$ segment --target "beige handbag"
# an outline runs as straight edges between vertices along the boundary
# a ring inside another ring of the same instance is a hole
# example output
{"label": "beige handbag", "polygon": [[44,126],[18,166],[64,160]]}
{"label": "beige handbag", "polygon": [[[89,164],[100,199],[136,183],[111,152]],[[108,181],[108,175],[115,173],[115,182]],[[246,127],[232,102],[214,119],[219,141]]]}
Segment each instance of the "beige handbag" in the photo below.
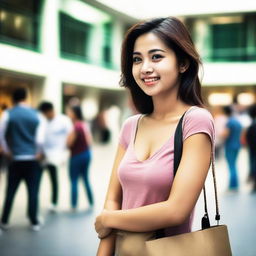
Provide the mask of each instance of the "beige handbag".
{"label": "beige handbag", "polygon": [[[173,236],[156,239],[156,232],[151,232],[141,233],[121,231],[117,232],[115,256],[232,256],[228,233],[226,225],[210,226],[208,215],[206,195],[205,187],[203,188],[204,196],[205,215],[202,219],[202,230]],[[174,157],[174,175],[176,174],[182,154],[183,139],[182,132],[182,122],[184,114],[180,120],[175,132]],[[218,202],[216,181],[215,172],[214,157],[212,151],[212,160],[211,162],[215,195],[216,214],[215,218],[218,224],[220,219]]]}
{"label": "beige handbag", "polygon": [[227,227],[224,225],[217,225],[219,226],[211,227],[206,229],[184,234],[154,240],[146,242],[146,248],[147,256],[196,256],[230,256],[232,255],[230,246],[229,241]]}

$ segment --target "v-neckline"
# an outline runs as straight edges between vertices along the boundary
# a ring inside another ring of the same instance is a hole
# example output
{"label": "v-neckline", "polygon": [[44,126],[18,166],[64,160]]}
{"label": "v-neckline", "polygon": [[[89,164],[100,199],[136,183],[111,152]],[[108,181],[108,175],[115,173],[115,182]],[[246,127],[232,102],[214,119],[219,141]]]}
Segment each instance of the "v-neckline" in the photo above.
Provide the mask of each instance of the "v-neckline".
{"label": "v-neckline", "polygon": [[[137,135],[138,128],[140,120],[145,116],[145,114],[141,114],[137,119],[135,123],[135,124],[133,135],[132,146],[133,153],[137,161],[141,163],[144,163],[151,160],[152,159],[161,151],[167,146],[165,145],[170,145],[171,140],[173,140],[179,121],[177,123],[173,133],[154,153],[147,158],[143,160],[140,160],[137,156],[135,148],[135,143]],[[191,106],[184,112],[186,116],[186,113],[194,107],[196,106]]]}

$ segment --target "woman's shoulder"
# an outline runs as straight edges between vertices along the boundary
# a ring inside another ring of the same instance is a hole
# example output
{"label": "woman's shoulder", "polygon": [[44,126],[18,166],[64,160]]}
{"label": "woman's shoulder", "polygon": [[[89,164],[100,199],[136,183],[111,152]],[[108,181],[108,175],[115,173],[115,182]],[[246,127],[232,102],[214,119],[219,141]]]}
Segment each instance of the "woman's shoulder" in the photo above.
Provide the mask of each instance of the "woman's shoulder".
{"label": "woman's shoulder", "polygon": [[137,122],[141,115],[140,114],[136,114],[129,117],[125,120],[122,126],[119,139],[119,143],[126,149],[128,146],[131,140],[133,132],[131,132],[135,129]]}
{"label": "woman's shoulder", "polygon": [[184,139],[185,139],[190,136],[197,133],[206,133],[210,136],[213,141],[215,137],[215,132],[214,121],[213,117],[209,111],[205,108],[200,107],[196,106],[192,106],[186,113],[184,117],[183,128]]}
{"label": "woman's shoulder", "polygon": [[125,119],[125,120],[122,125],[122,127],[131,128],[132,128],[134,124],[136,124],[138,120],[141,116],[141,114],[134,114],[136,115],[132,115]]}
{"label": "woman's shoulder", "polygon": [[210,121],[208,122],[213,122],[214,120],[212,115],[208,109],[202,107],[196,106],[192,106],[186,113],[184,119],[192,121],[197,122],[201,120]]}
{"label": "woman's shoulder", "polygon": [[78,130],[82,129],[84,125],[84,122],[82,121],[78,121],[74,122],[74,128]]}

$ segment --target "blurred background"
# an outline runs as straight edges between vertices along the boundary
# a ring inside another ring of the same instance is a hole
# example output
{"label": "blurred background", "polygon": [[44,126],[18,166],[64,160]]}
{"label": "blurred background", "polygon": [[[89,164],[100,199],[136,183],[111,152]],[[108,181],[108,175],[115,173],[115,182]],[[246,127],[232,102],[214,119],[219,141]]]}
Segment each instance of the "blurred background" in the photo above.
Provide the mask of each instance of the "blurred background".
{"label": "blurred background", "polygon": [[[99,1],[87,0],[0,0],[0,115],[7,108],[11,107],[11,94],[17,87],[25,87],[29,93],[29,102],[35,109],[43,99],[53,103],[57,113],[65,113],[66,105],[77,101],[82,107],[85,118],[92,130],[94,141],[92,148],[93,158],[90,170],[90,179],[95,199],[94,207],[90,208],[82,184],[79,188],[80,195],[78,212],[69,212],[69,184],[67,168],[68,159],[62,164],[58,174],[60,186],[58,211],[54,214],[49,213],[48,207],[51,190],[47,173],[43,175],[40,191],[40,213],[45,223],[40,232],[34,233],[26,228],[27,222],[24,218],[27,200],[25,186],[21,185],[16,196],[10,222],[11,228],[0,235],[0,256],[13,255],[52,255],[92,256],[96,254],[98,240],[93,227],[94,219],[102,208],[118,139],[119,130],[123,120],[134,112],[127,92],[119,86],[120,70],[120,46],[125,33],[130,26],[142,19],[163,16],[176,16],[183,20],[190,32],[203,61],[203,69],[201,73],[203,97],[206,105],[216,119],[217,135],[217,157],[216,161],[218,185],[220,196],[222,223],[228,224],[234,256],[256,256],[255,236],[256,228],[256,199],[253,177],[250,172],[250,160],[246,132],[253,122],[253,118],[249,116],[248,108],[255,104],[256,96],[256,2],[251,0],[237,1],[175,1],[160,0],[153,2],[142,0],[133,1],[123,0],[103,0]],[[229,171],[224,152],[224,141],[221,135],[229,118],[221,108],[228,105],[232,107],[235,117],[241,125],[242,129],[240,136],[241,145],[237,161],[238,188],[234,191],[229,189]],[[0,174],[0,214],[3,206],[6,183],[6,168],[2,167]],[[197,208],[199,220],[202,203],[200,198]],[[199,222],[195,221],[195,229],[200,228]],[[209,198],[213,193],[209,188]],[[211,180],[207,181],[211,188]]]}

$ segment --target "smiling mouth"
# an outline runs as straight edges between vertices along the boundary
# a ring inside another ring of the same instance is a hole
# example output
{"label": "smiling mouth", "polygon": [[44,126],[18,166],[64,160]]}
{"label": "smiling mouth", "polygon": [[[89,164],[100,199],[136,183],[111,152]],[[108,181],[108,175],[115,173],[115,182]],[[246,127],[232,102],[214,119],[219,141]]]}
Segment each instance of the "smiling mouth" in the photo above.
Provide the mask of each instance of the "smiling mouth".
{"label": "smiling mouth", "polygon": [[151,83],[159,80],[161,78],[157,77],[153,77],[155,78],[146,78],[142,79],[144,83]]}

